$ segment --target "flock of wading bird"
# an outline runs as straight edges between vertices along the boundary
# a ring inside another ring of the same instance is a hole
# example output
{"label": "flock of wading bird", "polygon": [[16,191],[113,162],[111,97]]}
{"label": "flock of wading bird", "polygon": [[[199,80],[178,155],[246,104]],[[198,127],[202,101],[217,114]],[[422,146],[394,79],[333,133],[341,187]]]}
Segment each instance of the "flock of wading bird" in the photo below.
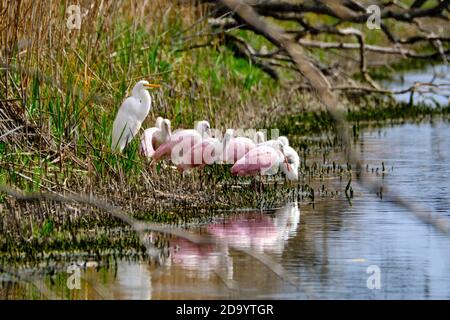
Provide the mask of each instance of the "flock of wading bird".
{"label": "flock of wading bird", "polygon": [[[231,173],[238,176],[275,175],[281,170],[289,181],[297,181],[300,162],[298,154],[289,144],[287,137],[283,136],[270,140],[265,140],[264,131],[259,131],[254,134],[253,139],[241,136],[235,136],[234,129],[227,129],[222,139],[218,138],[217,132],[211,129],[208,121],[200,121],[196,123],[195,129],[178,129],[172,133],[170,120],[157,117],[155,127],[145,129],[141,139],[140,152],[154,162],[165,159],[171,161],[181,173],[194,168],[199,168],[216,163],[232,164]],[[127,145],[138,133],[151,108],[152,100],[147,88],[160,88],[160,85],[151,84],[143,80],[137,83],[132,90],[132,95],[124,100],[113,123],[112,140],[113,149],[122,152]]]}

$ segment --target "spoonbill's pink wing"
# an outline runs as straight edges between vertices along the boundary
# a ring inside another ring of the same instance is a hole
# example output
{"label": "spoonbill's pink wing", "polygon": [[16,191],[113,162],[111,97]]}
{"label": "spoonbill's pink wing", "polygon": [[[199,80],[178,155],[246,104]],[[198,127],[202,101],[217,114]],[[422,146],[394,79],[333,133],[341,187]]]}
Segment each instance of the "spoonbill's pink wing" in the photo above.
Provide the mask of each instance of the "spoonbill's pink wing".
{"label": "spoonbill's pink wing", "polygon": [[178,170],[182,171],[197,167],[202,167],[208,164],[211,164],[215,162],[217,153],[220,152],[220,142],[215,138],[207,138],[202,141],[196,144],[184,155],[183,160],[178,166]]}
{"label": "spoonbill's pink wing", "polygon": [[154,148],[156,139],[156,135],[160,130],[160,129],[156,127],[152,127],[145,130],[141,140],[141,152],[147,157],[152,157],[155,152]]}
{"label": "spoonbill's pink wing", "polygon": [[220,141],[218,139],[214,138],[208,138],[203,140],[201,144],[196,145],[194,148],[201,148],[202,159],[202,163],[210,165],[217,161],[219,157],[221,154],[222,145]]}
{"label": "spoonbill's pink wing", "polygon": [[278,156],[277,151],[272,148],[264,146],[260,146],[255,148],[251,150],[243,157],[236,162],[231,169],[232,174],[244,176],[249,175],[255,175],[265,170],[270,168],[275,165],[278,160]]}
{"label": "spoonbill's pink wing", "polygon": [[165,143],[164,143],[157,148],[153,155],[153,159],[155,160],[159,160],[170,154],[171,150],[171,145],[170,141]]}
{"label": "spoonbill's pink wing", "polygon": [[243,137],[236,137],[238,138],[233,138],[229,141],[226,152],[226,159],[225,159],[227,163],[234,163],[241,158],[251,150],[256,147],[253,141],[247,138]]}
{"label": "spoonbill's pink wing", "polygon": [[[197,143],[201,142],[201,135],[195,130],[190,129],[184,130],[176,131],[170,138],[167,142],[162,144],[155,152],[153,158],[157,160],[164,157],[175,156],[178,158],[182,157],[185,151],[187,151],[191,148]],[[174,152],[177,154],[172,154]],[[171,160],[174,161],[174,159]]]}

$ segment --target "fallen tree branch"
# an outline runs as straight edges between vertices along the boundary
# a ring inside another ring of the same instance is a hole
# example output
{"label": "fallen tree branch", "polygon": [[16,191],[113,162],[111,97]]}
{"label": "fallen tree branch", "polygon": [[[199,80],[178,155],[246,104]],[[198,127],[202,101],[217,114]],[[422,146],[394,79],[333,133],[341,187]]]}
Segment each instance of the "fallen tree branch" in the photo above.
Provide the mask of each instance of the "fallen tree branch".
{"label": "fallen tree branch", "polygon": [[[128,225],[138,234],[141,242],[146,248],[149,255],[159,260],[160,250],[148,242],[145,235],[149,231],[167,234],[184,239],[196,244],[202,245],[206,244],[219,245],[228,245],[231,249],[249,254],[250,250],[222,243],[218,239],[211,235],[198,235],[184,230],[180,228],[157,223],[151,223],[138,220],[130,216],[124,212],[118,207],[110,204],[106,201],[98,199],[93,196],[80,195],[75,193],[68,195],[62,195],[51,193],[26,193],[17,190],[7,185],[0,184],[0,191],[21,201],[53,201],[67,203],[73,202],[85,204],[93,206],[104,211]],[[250,255],[256,259],[265,266],[282,280],[296,287],[297,285],[293,278],[285,271],[281,265],[265,254],[252,253]]]}
{"label": "fallen tree branch", "polygon": [[[276,25],[262,20],[254,9],[244,1],[238,0],[221,0],[223,4],[233,11],[244,21],[254,29],[258,33],[263,35],[275,45],[284,49],[290,56],[303,76],[307,79],[312,88],[317,92],[319,98],[333,118],[336,125],[337,135],[344,144],[346,158],[348,162],[356,165],[356,175],[360,184],[372,193],[376,193],[383,189],[385,198],[407,209],[412,214],[421,221],[432,226],[437,230],[445,234],[450,234],[450,227],[448,222],[434,213],[433,211],[407,200],[391,191],[385,191],[389,188],[365,173],[362,169],[362,163],[357,153],[351,147],[351,138],[345,118],[345,109],[340,103],[333,91],[329,81],[314,64],[304,56],[300,44],[291,37],[282,29]],[[415,15],[419,15],[418,11]]]}
{"label": "fallen tree branch", "polygon": [[[247,5],[257,14],[280,20],[290,20],[298,23],[301,29],[284,29],[275,23],[271,24],[285,37],[289,39],[294,39],[304,48],[332,49],[341,50],[359,50],[358,60],[352,57],[343,58],[357,62],[363,79],[374,89],[369,89],[363,86],[359,89],[351,79],[351,75],[341,78],[340,88],[333,87],[333,91],[357,91],[372,92],[382,94],[398,94],[394,91],[382,88],[370,75],[369,69],[374,68],[367,56],[368,52],[398,56],[402,59],[441,60],[446,63],[450,50],[447,46],[450,37],[437,34],[423,28],[417,19],[418,16],[434,17],[449,8],[440,3],[432,10],[415,12],[416,18],[411,19],[411,24],[417,29],[420,34],[407,37],[399,37],[391,32],[382,19],[380,24],[382,30],[393,46],[385,46],[366,43],[364,29],[351,27],[337,28],[341,23],[353,20],[357,15],[367,15],[366,8],[356,0],[336,1],[321,0],[313,1],[302,1],[295,4],[281,0],[265,1],[254,0]],[[291,55],[287,53],[286,48],[272,38],[260,28],[246,22],[241,16],[225,10],[220,5],[215,8],[221,8],[221,16],[208,19],[208,23],[222,39],[231,39],[239,48],[232,47],[235,56],[245,58],[275,79],[280,78],[281,72],[274,76],[278,69],[300,71]],[[248,41],[238,39],[230,30],[236,29],[249,30],[264,37],[276,44],[276,49],[269,52],[263,52],[252,47]],[[332,25],[323,24],[318,26],[307,22],[304,13],[315,11],[330,14],[340,20]],[[354,36],[358,43],[317,41],[310,37],[320,36],[324,34],[329,34],[338,36]],[[324,75],[338,75],[346,74],[344,70],[339,70],[340,64],[327,66],[322,62],[314,61],[308,58]],[[397,13],[402,12],[406,15],[412,8],[387,3],[381,12],[389,12],[395,9]],[[428,50],[423,53],[411,45],[421,41],[427,41],[435,51]],[[396,8],[389,8],[391,5]],[[385,13],[385,17],[390,15]],[[439,95],[439,91],[434,93]]]}
{"label": "fallen tree branch", "polygon": [[[282,1],[258,1],[252,6],[257,13],[270,16],[272,12],[285,13],[313,13],[327,15],[344,21],[358,23],[366,23],[371,14],[366,12],[360,13],[355,12],[340,4],[336,4],[336,1],[323,1],[305,0],[297,3]],[[400,9],[396,10],[386,7],[381,10],[380,15],[381,19],[393,19],[398,21],[409,22],[416,18],[425,17],[439,17],[445,19],[441,13],[449,7],[450,0],[444,0],[439,2],[434,6],[426,9],[418,8]]]}
{"label": "fallen tree branch", "polygon": [[[386,47],[374,45],[365,44],[365,51],[367,51],[386,54],[399,55],[412,58],[425,59],[432,59],[437,57],[440,53],[424,54],[418,54],[416,51],[407,49],[402,47]],[[341,49],[356,50],[360,50],[361,46],[359,43],[330,42],[324,42],[304,39],[300,39],[299,42],[302,46],[309,47],[324,49]],[[442,53],[446,54],[450,54],[450,50],[446,50]]]}
{"label": "fallen tree branch", "polygon": [[254,65],[259,68],[267,74],[274,80],[279,80],[278,72],[274,69],[268,64],[263,61],[257,59],[256,57],[257,55],[256,50],[243,40],[235,36],[228,34],[224,34],[224,41],[229,48],[233,51],[236,57],[243,58],[248,60]]}

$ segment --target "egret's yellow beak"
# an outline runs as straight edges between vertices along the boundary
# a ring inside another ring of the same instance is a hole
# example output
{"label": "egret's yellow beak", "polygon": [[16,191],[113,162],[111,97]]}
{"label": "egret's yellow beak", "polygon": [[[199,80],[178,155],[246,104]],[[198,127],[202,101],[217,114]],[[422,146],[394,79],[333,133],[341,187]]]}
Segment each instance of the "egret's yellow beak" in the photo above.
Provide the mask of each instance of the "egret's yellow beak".
{"label": "egret's yellow beak", "polygon": [[161,85],[155,84],[144,84],[145,87],[150,88],[161,88]]}

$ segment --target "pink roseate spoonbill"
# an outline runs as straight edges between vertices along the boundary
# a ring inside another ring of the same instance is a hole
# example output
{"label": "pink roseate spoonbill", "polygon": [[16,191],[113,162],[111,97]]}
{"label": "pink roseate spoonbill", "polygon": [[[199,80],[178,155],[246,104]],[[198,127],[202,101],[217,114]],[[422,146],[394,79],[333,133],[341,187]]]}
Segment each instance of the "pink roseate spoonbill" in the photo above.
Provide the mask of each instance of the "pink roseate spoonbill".
{"label": "pink roseate spoonbill", "polygon": [[144,132],[141,139],[141,151],[146,157],[151,158],[158,147],[162,144],[166,142],[171,135],[171,127],[170,120],[161,118],[163,117],[158,117],[155,123],[155,127],[147,128]]}
{"label": "pink roseate spoonbill", "polygon": [[160,85],[152,84],[145,80],[141,80],[132,88],[132,95],[124,100],[119,110],[113,123],[112,136],[112,149],[121,152],[134,137],[138,132],[143,122],[147,116],[151,108],[152,100],[150,95],[146,89],[151,88],[160,88]]}
{"label": "pink roseate spoonbill", "polygon": [[262,131],[258,131],[255,136],[255,143],[258,145],[266,141],[264,132]]}
{"label": "pink roseate spoonbill", "polygon": [[183,159],[183,154],[187,152],[194,146],[199,143],[203,141],[203,138],[208,138],[210,130],[210,126],[208,121],[199,121],[196,126],[196,129],[190,129],[178,130],[173,133],[166,142],[161,145],[155,152],[153,155],[153,159],[156,161],[161,159],[170,157],[173,163],[178,166]]}
{"label": "pink roseate spoonbill", "polygon": [[[189,169],[196,167],[204,167],[205,165],[209,165],[221,162],[224,148],[229,142],[233,135],[233,129],[228,129],[225,134],[221,142],[216,137],[208,137],[201,142],[192,147],[190,151],[186,154],[182,164],[178,165],[178,170],[182,172]],[[214,135],[218,136],[217,130],[215,130]]]}
{"label": "pink roseate spoonbill", "polygon": [[209,165],[215,163],[220,157],[222,153],[222,143],[216,138],[207,137],[200,142],[193,146],[188,152],[184,154],[181,163],[176,168],[181,172],[194,168],[199,167],[203,168],[205,165]]}
{"label": "pink roseate spoonbill", "polygon": [[276,149],[271,146],[264,145],[258,146],[252,149],[236,162],[231,169],[231,174],[239,176],[255,176],[259,174],[264,175],[272,175],[277,173],[279,169],[280,165],[285,159],[284,154],[279,150],[282,148],[280,144],[280,149]]}
{"label": "pink roseate spoonbill", "polygon": [[298,181],[298,173],[300,165],[300,161],[298,153],[291,147],[289,146],[284,145],[282,151],[285,157],[285,161],[284,162],[280,164],[281,171],[285,174],[287,180],[290,181]]}
{"label": "pink roseate spoonbill", "polygon": [[[232,164],[236,163],[236,161],[240,159],[247,153],[251,150],[256,147],[255,143],[251,139],[244,137],[233,137],[223,145],[224,146],[222,158],[225,163]],[[234,132],[231,128],[226,130],[233,136]]]}
{"label": "pink roseate spoonbill", "polygon": [[283,145],[284,146],[289,146],[289,141],[287,137],[285,136],[280,136],[276,139],[279,140]]}

